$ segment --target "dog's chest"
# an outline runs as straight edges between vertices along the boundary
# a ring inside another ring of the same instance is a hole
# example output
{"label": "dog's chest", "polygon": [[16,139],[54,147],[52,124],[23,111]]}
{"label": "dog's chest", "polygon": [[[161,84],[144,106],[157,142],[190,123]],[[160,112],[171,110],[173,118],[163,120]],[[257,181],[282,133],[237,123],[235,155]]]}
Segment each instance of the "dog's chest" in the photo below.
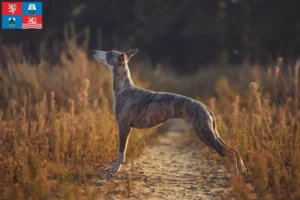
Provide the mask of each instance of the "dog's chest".
{"label": "dog's chest", "polygon": [[116,116],[117,115],[120,113],[121,113],[123,107],[125,106],[126,100],[121,98],[117,96],[115,96],[114,99],[113,104],[113,108],[115,112]]}
{"label": "dog's chest", "polygon": [[116,108],[116,98],[117,97],[113,96],[113,109],[115,112]]}
{"label": "dog's chest", "polygon": [[132,90],[125,90],[120,93],[115,94],[114,97],[113,108],[116,115],[119,119],[127,118],[129,117],[130,109],[131,106],[134,101],[131,99],[135,99],[133,97],[134,91]]}

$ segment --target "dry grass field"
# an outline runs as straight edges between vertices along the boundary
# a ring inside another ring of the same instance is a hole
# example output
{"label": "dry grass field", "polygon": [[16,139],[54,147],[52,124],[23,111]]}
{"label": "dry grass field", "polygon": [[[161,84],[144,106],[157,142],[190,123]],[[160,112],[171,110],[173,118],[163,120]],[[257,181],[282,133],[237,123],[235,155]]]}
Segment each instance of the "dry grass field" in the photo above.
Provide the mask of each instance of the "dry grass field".
{"label": "dry grass field", "polygon": [[[6,55],[6,64],[0,65],[0,199],[94,199],[98,192],[86,184],[89,177],[97,174],[97,170],[104,170],[114,162],[117,154],[117,126],[112,110],[112,94],[111,79],[108,68],[88,58],[88,53],[82,48],[70,42],[67,51],[61,55],[59,64],[52,66],[45,61],[35,64],[24,58],[22,50],[17,47],[2,47]],[[253,192],[260,199],[300,199],[300,149],[299,64],[288,66],[282,65],[280,61],[276,65],[264,68],[260,66],[242,66],[238,67],[212,66],[193,75],[180,76],[170,70],[158,65],[153,69],[147,67],[139,60],[132,67],[132,77],[136,85],[145,88],[161,91],[175,92],[201,100],[216,112],[219,133],[229,144],[239,149],[248,169],[246,176],[234,176],[231,181],[237,199],[249,199]],[[134,130],[131,135],[129,147],[129,159],[135,158],[156,129]],[[253,187],[245,187],[249,184]]]}

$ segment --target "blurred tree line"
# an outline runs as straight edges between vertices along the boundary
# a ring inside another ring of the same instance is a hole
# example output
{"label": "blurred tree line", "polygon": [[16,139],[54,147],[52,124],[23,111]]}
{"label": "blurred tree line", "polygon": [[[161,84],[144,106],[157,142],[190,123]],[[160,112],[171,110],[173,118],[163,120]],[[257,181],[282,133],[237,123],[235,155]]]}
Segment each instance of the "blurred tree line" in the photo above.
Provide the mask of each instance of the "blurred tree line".
{"label": "blurred tree line", "polygon": [[279,56],[283,57],[285,61],[290,62],[294,60],[300,52],[300,23],[299,0],[209,0],[124,0],[111,0],[107,1],[101,0],[44,0],[43,5],[43,30],[2,30],[1,36],[2,44],[17,44],[22,42],[28,54],[33,55],[39,53],[40,44],[43,43],[49,54],[58,52],[52,45],[63,46],[63,40],[66,33],[65,28],[66,24],[73,23],[76,29],[78,42],[82,41],[82,30],[89,26],[89,49],[101,48],[107,50],[114,48],[121,49],[138,48],[155,62],[169,63],[181,72],[192,72],[200,67],[211,63],[224,64],[259,63],[268,64]]}

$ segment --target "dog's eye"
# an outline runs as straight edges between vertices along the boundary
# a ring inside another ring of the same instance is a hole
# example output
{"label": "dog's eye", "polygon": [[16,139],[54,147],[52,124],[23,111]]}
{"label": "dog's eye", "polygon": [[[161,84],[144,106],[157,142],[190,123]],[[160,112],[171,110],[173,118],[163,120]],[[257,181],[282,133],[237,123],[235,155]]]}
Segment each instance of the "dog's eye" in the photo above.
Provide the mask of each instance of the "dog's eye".
{"label": "dog's eye", "polygon": [[124,59],[124,54],[121,54],[118,59],[120,60],[118,61],[123,61]]}

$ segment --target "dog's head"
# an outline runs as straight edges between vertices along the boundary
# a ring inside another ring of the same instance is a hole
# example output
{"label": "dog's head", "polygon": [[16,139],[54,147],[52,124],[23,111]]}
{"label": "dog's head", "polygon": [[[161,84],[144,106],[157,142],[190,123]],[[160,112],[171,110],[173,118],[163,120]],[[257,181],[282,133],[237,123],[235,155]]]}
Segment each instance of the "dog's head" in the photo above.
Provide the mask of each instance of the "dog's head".
{"label": "dog's head", "polygon": [[103,51],[95,50],[93,55],[95,59],[108,66],[112,68],[121,67],[125,67],[132,56],[133,56],[137,53],[138,49],[133,49],[125,53],[113,50],[109,51]]}

